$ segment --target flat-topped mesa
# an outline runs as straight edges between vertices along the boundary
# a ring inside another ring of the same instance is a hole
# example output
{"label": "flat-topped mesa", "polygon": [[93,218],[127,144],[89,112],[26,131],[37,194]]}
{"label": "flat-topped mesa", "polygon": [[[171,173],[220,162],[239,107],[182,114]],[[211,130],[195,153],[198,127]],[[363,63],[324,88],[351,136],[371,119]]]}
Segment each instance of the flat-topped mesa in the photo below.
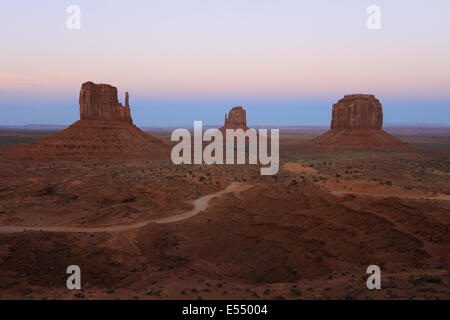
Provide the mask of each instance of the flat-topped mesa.
{"label": "flat-topped mesa", "polygon": [[247,124],[246,113],[245,109],[241,106],[236,106],[229,111],[228,115],[225,115],[225,117],[224,126],[219,130],[232,129],[241,129],[246,130],[248,129]]}
{"label": "flat-topped mesa", "polygon": [[129,96],[127,91],[125,94],[125,107],[118,100],[117,88],[107,84],[95,84],[92,82],[87,82],[82,84],[80,92],[79,102],[80,104],[80,120],[95,120],[118,121],[124,121],[132,123],[129,104]]}
{"label": "flat-topped mesa", "polygon": [[383,119],[383,114],[381,102],[373,95],[365,94],[353,94],[351,95],[346,95],[335,104],[333,106],[332,114],[331,129],[351,129],[355,128],[364,129],[382,129]]}
{"label": "flat-topped mesa", "polygon": [[343,149],[368,150],[391,150],[408,149],[409,145],[390,135],[382,129],[383,121],[383,115],[382,106],[379,100],[372,95],[366,94],[354,94],[350,95],[346,95],[335,104],[333,106],[332,113],[331,130],[314,139],[313,142],[324,150]]}

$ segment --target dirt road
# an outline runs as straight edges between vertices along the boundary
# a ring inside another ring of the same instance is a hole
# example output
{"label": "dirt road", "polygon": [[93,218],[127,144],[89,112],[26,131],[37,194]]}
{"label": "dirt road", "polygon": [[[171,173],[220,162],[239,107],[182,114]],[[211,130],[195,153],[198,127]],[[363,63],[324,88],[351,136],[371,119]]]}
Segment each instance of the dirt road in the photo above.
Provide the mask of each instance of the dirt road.
{"label": "dirt road", "polygon": [[132,224],[96,227],[83,227],[61,226],[0,226],[0,234],[13,233],[18,233],[26,231],[62,232],[81,233],[89,233],[114,232],[130,230],[140,228],[150,223],[164,224],[176,222],[188,219],[207,209],[211,200],[213,199],[229,193],[238,193],[246,190],[252,187],[252,185],[233,182],[224,189],[215,193],[203,196],[193,201],[192,202],[194,207],[192,210],[179,214],[154,220],[144,221]]}

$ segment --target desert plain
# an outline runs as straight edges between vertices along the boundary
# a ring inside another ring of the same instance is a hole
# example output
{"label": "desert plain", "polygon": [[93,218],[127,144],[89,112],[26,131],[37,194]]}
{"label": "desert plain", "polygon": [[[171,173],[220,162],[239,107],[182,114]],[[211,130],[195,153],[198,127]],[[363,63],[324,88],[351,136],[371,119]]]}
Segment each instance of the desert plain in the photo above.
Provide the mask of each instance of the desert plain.
{"label": "desert plain", "polygon": [[[116,158],[108,157],[74,159],[40,156],[34,151],[24,152],[23,146],[56,133],[52,130],[7,128],[0,131],[0,299],[450,299],[450,127],[385,127],[388,132],[412,146],[406,150],[339,150],[331,151],[311,150],[309,142],[326,131],[325,127],[298,127],[280,128],[280,170],[276,176],[260,176],[260,165],[174,165],[169,159],[135,155]],[[82,290],[67,290],[66,267],[77,264],[82,270]],[[366,286],[368,265],[379,265],[382,272],[382,290],[368,290]],[[170,146],[170,130],[161,129],[149,133]]]}

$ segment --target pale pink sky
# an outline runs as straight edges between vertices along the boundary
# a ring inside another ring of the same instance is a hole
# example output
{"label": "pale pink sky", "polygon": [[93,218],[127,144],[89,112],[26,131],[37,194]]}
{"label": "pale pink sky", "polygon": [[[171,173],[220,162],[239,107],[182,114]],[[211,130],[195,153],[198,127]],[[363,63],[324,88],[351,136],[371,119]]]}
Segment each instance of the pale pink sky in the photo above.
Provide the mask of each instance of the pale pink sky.
{"label": "pale pink sky", "polygon": [[[19,96],[40,99],[63,99],[69,95],[76,95],[82,82],[89,81],[114,84],[122,92],[128,90],[143,100],[147,98],[168,99],[220,99],[226,97],[265,99],[320,99],[324,97],[336,98],[348,93],[372,93],[384,98],[407,99],[450,99],[450,0],[425,1],[351,0],[340,1],[328,0],[307,1],[293,0],[158,0],[129,2],[112,0],[86,1],[5,1],[0,4],[2,41],[0,52],[0,96],[10,101]],[[366,8],[373,3],[379,5],[382,11],[382,29],[375,31],[366,29]],[[80,30],[67,30],[66,25],[66,7],[73,2],[81,7],[82,23]]]}

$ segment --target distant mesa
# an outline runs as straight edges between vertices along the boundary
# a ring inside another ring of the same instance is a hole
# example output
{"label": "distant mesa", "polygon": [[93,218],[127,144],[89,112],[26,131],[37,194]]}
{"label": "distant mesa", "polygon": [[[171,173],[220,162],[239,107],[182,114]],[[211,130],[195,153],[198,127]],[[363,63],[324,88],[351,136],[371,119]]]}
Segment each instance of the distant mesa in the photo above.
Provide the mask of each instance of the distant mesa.
{"label": "distant mesa", "polygon": [[351,95],[345,95],[338,103],[333,105],[331,127],[331,129],[382,129],[383,121],[383,117],[382,106],[378,99],[376,99],[374,95],[364,94],[355,94]]}
{"label": "distant mesa", "polygon": [[351,95],[346,95],[333,106],[331,125],[331,130],[313,140],[316,145],[332,149],[357,149],[380,150],[395,150],[408,148],[409,145],[390,135],[382,129],[383,123],[383,114],[381,102],[374,95],[366,94],[353,94]]}
{"label": "distant mesa", "polygon": [[125,93],[125,106],[118,101],[117,88],[107,84],[96,84],[92,82],[87,82],[82,84],[79,97],[80,109],[80,120],[74,123],[66,129],[56,134],[47,137],[35,143],[19,147],[31,158],[38,157],[58,157],[74,159],[90,157],[122,157],[147,156],[151,159],[166,157],[170,148],[160,140],[143,132],[133,124],[129,104],[129,93]]}
{"label": "distant mesa", "polygon": [[224,126],[219,130],[224,131],[227,129],[243,129],[244,131],[248,129],[246,115],[246,110],[241,106],[236,106],[231,109],[225,116]]}

